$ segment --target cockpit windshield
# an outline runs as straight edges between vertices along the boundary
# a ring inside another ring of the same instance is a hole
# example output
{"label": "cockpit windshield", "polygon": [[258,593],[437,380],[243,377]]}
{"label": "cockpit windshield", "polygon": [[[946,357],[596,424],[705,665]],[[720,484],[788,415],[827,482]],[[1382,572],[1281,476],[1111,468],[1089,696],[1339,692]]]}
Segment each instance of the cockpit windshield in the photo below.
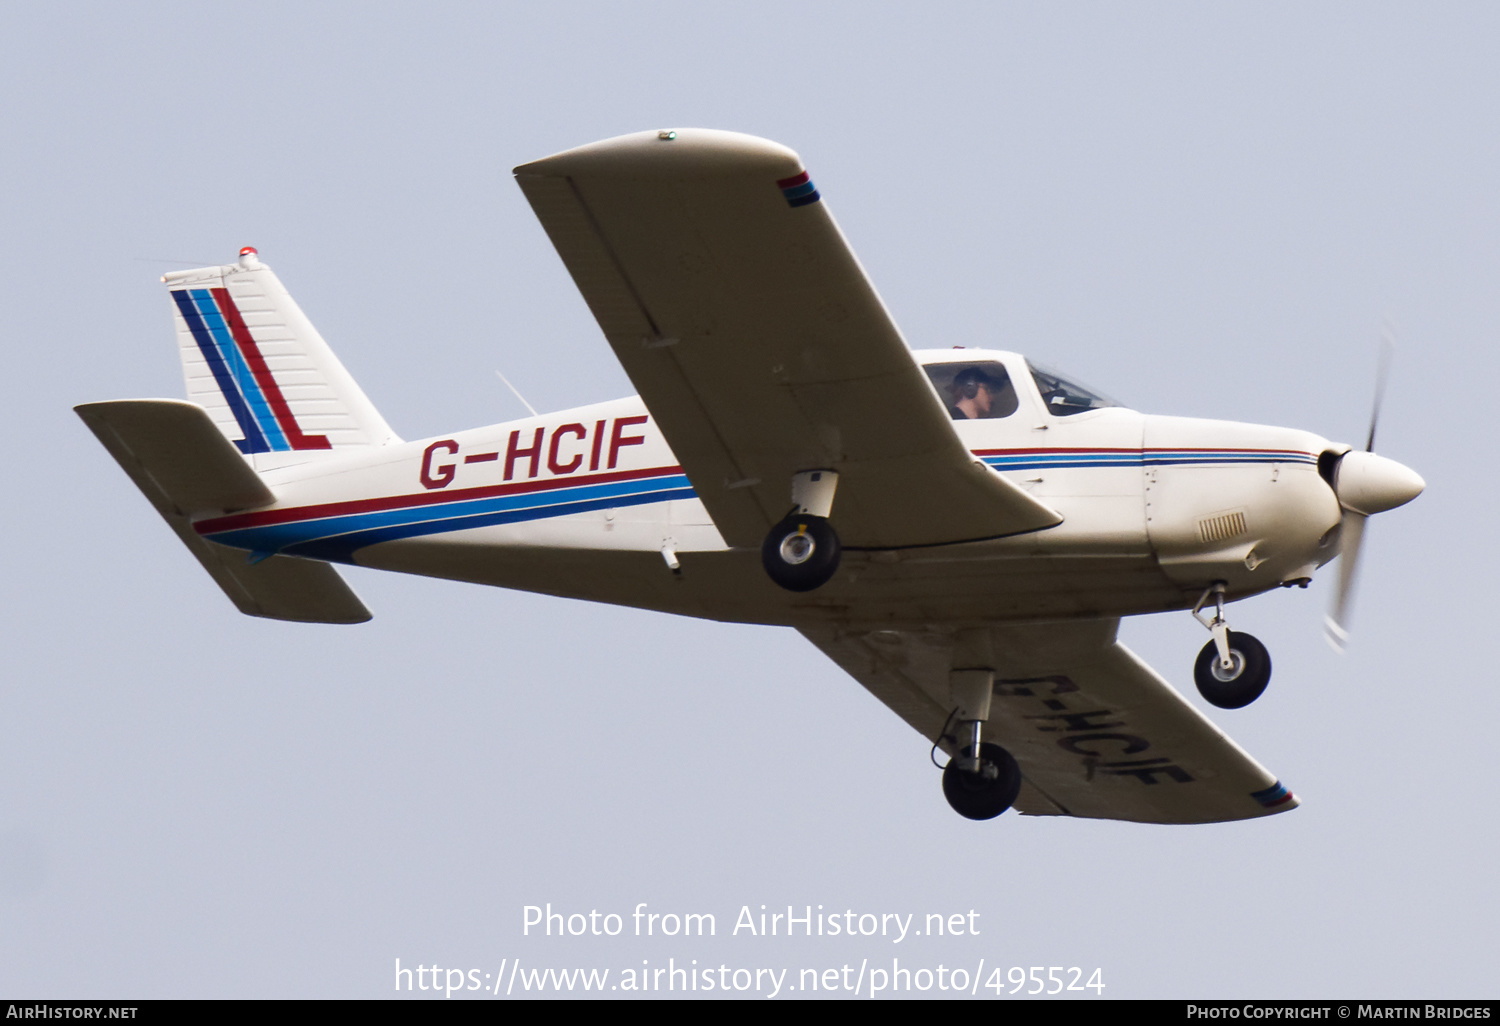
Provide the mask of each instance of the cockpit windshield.
{"label": "cockpit windshield", "polygon": [[1107,407],[1116,407],[1120,404],[1109,398],[1096,393],[1064,378],[1049,369],[1028,362],[1028,365],[1048,412],[1054,416],[1063,417]]}
{"label": "cockpit windshield", "polygon": [[1018,409],[1017,395],[1004,365],[996,361],[926,363],[924,369],[937,392],[946,404],[950,416],[955,420],[1004,418],[1012,414]]}

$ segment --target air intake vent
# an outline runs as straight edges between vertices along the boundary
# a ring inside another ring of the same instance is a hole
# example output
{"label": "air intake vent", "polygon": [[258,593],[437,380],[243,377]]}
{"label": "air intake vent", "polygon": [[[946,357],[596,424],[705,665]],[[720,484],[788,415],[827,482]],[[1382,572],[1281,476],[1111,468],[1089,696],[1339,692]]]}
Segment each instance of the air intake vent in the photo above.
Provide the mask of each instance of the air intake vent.
{"label": "air intake vent", "polygon": [[1227,540],[1243,534],[1247,531],[1245,515],[1241,510],[1201,519],[1198,523],[1200,537],[1203,542],[1213,542]]}

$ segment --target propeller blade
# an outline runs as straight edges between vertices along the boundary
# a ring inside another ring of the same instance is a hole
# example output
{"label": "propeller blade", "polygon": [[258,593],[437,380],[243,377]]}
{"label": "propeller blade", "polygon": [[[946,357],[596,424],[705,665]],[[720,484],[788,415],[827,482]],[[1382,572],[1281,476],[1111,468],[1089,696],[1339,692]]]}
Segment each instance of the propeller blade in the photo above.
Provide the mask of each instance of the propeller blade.
{"label": "propeller blade", "polygon": [[1349,636],[1349,613],[1367,516],[1363,514],[1345,509],[1342,515],[1340,526],[1339,574],[1337,587],[1330,610],[1325,619],[1325,635],[1329,643],[1336,651],[1344,652]]}
{"label": "propeller blade", "polygon": [[1388,372],[1392,359],[1394,347],[1394,331],[1388,324],[1382,335],[1378,351],[1375,395],[1365,451],[1372,453],[1387,380]]}

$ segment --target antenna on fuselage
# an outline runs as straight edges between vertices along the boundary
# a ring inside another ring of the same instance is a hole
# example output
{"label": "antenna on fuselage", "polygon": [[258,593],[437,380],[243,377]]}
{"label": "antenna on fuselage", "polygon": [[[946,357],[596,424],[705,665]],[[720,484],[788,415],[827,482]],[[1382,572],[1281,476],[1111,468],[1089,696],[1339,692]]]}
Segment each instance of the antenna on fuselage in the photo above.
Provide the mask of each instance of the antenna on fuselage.
{"label": "antenna on fuselage", "polygon": [[539,416],[535,408],[530,404],[513,384],[497,369],[495,372],[500,379],[533,416]]}

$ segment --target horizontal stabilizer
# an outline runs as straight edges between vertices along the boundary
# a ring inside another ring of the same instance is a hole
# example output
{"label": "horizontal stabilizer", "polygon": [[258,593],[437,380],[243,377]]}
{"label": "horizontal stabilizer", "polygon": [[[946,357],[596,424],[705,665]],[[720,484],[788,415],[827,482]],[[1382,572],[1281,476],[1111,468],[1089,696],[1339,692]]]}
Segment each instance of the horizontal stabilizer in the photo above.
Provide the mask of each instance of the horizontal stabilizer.
{"label": "horizontal stabilizer", "polygon": [[271,504],[276,498],[200,405],[176,400],[127,400],[80,405],[74,409],[241,612],[254,616],[303,622],[354,623],[368,621],[372,615],[330,564],[276,555],[251,565],[243,552],[205,541],[192,528],[193,517],[232,512]]}

